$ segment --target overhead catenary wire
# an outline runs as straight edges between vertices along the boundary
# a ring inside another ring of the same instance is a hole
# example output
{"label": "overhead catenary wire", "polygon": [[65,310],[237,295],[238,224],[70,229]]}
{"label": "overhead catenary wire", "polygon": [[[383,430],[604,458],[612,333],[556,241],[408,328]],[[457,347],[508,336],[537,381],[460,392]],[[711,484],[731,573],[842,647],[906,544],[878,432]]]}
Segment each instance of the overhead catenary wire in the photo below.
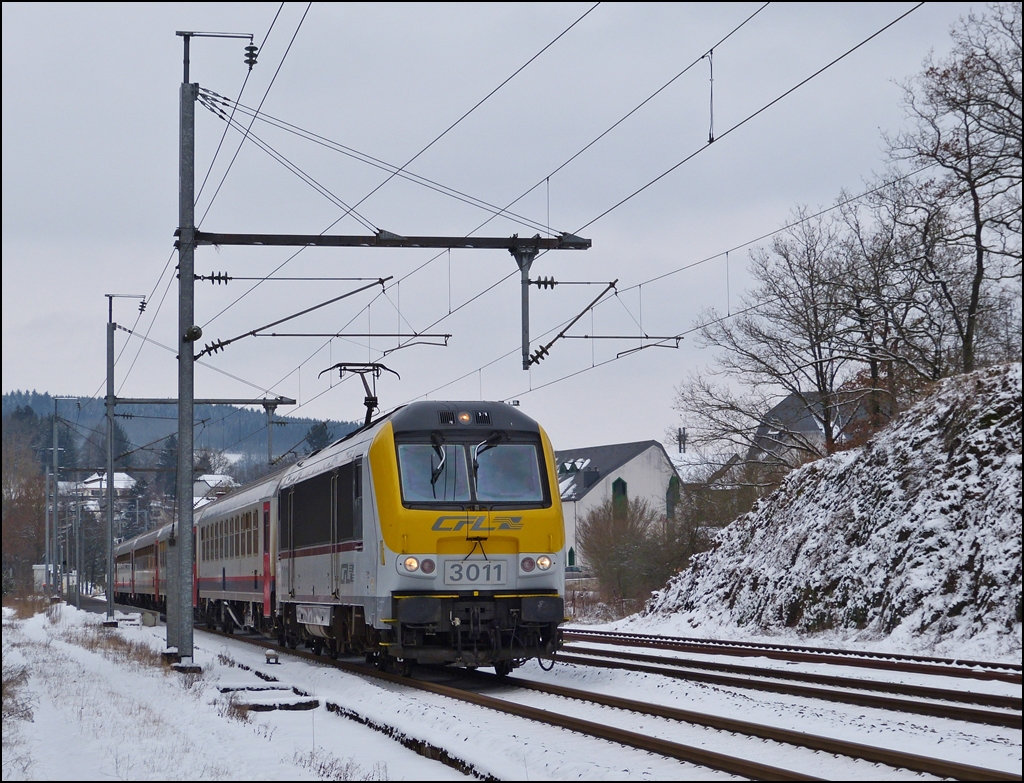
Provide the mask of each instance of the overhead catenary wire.
{"label": "overhead catenary wire", "polygon": [[[195,196],[195,204],[197,204],[212,173],[215,164],[226,138],[228,128],[225,127],[211,160],[205,176]],[[257,56],[261,53],[284,7],[284,2],[282,2],[279,7],[264,39],[257,52]],[[252,72],[251,66],[247,71],[238,95],[235,101],[236,107],[241,98]],[[214,200],[213,198],[207,208],[207,213]]]}
{"label": "overhead catenary wire", "polygon": [[[491,91],[400,167],[355,204],[353,209],[358,207],[419,157],[494,95],[572,29],[595,9],[600,3],[595,4]],[[258,283],[233,301],[208,321],[207,326],[241,301],[261,284]],[[289,256],[270,273],[271,276],[288,264],[307,248],[302,247]],[[323,235],[349,215],[347,210],[319,233]],[[436,259],[439,254],[426,263]]]}
{"label": "overhead catenary wire", "polygon": [[[551,235],[550,219],[545,225],[526,216],[511,212],[480,198],[380,159],[265,113],[254,117],[267,124],[381,170],[393,173],[401,178],[454,199],[492,213],[496,217],[505,217],[526,227]],[[202,105],[223,120],[227,121],[225,110],[217,105],[234,108],[234,104],[228,99],[206,88],[201,88]],[[240,105],[239,109],[247,115],[254,110]],[[242,126],[234,120],[236,129]]]}
{"label": "overhead catenary wire", "polygon": [[[583,154],[695,66],[703,59],[704,55],[701,55],[676,74],[587,144],[567,159],[534,185],[510,202],[496,214],[490,217],[467,234],[468,237],[480,230],[500,214],[506,213],[508,209],[517,203],[542,184],[548,183],[548,193],[550,193],[550,178],[559,172]],[[770,4],[766,2],[753,12],[716,42],[710,49],[720,46],[734,35]],[[403,276],[400,280],[407,279],[439,258],[439,253]],[[443,318],[432,323],[429,329],[438,324]],[[548,207],[548,223],[550,223],[550,201]]]}
{"label": "overhead catenary wire", "polygon": [[[693,61],[678,73],[627,113],[621,118],[580,150],[565,161],[542,180],[507,205],[504,209],[505,211],[524,197],[539,185],[549,180],[549,178],[560,171],[585,152],[640,109],[703,59],[703,55],[693,60]],[[449,313],[437,319],[423,329],[425,330],[433,328],[448,317],[477,299],[488,291],[493,290],[496,286],[515,275],[515,270],[468,300],[462,305],[452,310],[449,305]],[[711,47],[708,51],[720,45],[726,41],[758,14],[767,7],[770,3],[764,3]],[[399,279],[399,282],[408,278],[431,263],[443,254],[438,253],[410,272]],[[493,215],[472,231],[467,234],[468,237],[482,228],[496,216]],[[287,260],[290,261],[301,249]],[[419,156],[420,152],[410,162]]]}
{"label": "overhead catenary wire", "polygon": [[[733,125],[714,140],[720,140],[737,130],[817,77],[923,6],[924,2],[919,3],[816,71],[757,110]],[[710,147],[713,142],[709,142],[669,168],[571,233],[578,234],[652,186]]]}
{"label": "overhead catenary wire", "polygon": [[[595,9],[601,3],[596,3],[583,14],[502,82],[429,143],[407,161],[398,171],[403,170],[444,136],[459,124],[546,51]],[[208,325],[232,308],[260,285],[260,281],[220,311],[203,326]],[[355,204],[353,209],[359,206],[388,182],[396,176],[397,172],[393,172],[381,183]],[[278,265],[267,277],[271,277],[301,253],[306,248],[299,248]],[[348,215],[347,210],[320,233],[324,234],[336,225]],[[495,286],[489,286],[481,295]],[[322,345],[313,355],[323,349]],[[440,254],[430,260],[436,259]]]}
{"label": "overhead catenary wire", "polygon": [[[921,7],[924,3],[919,3],[813,73],[721,134],[717,139],[721,139],[759,115],[878,36]],[[775,230],[731,248],[733,252],[789,229],[815,217],[876,192],[892,183],[887,183],[871,189],[858,197],[849,199]],[[707,148],[706,144],[640,188],[573,232],[578,234],[688,161]],[[730,251],[723,251],[713,255],[642,282],[623,291],[662,279],[676,273],[720,257]],[[524,395],[575,376],[587,370],[579,370],[534,388],[531,377],[529,389],[518,394]],[[449,385],[467,377],[478,370],[474,369],[467,374],[431,390],[427,395],[433,394]],[[594,369],[624,357],[620,354],[614,358],[592,365],[589,369]],[[482,366],[487,367],[515,353],[514,349]],[[912,172],[893,180],[898,182],[918,172]],[[692,329],[681,332],[679,337],[692,333]],[[753,308],[746,308],[735,315],[743,314]],[[920,171],[930,168],[933,163],[916,170]],[[556,326],[544,334],[549,334],[560,327]]]}
{"label": "overhead catenary wire", "polygon": [[[258,113],[266,100],[289,54],[297,36],[312,5],[310,1],[298,23],[290,41],[267,87],[256,111]],[[246,136],[243,136],[216,189],[203,215],[196,225],[201,226],[218,195],[246,140]]]}
{"label": "overhead catenary wire", "polygon": [[[168,278],[168,283],[160,300],[156,309],[151,311],[150,323],[145,333],[147,339],[156,321],[157,317],[161,311],[168,292],[174,279],[173,274]],[[225,133],[223,134],[211,160],[207,173],[196,197],[197,202],[206,184],[221,149],[227,129],[225,127]],[[138,348],[132,361],[128,369],[124,374],[117,391],[122,389],[130,376],[137,362],[143,348],[146,342],[145,340],[140,340]],[[153,289],[146,301],[151,301],[160,285],[160,282],[171,267],[171,263],[177,250],[172,250],[156,283],[154,284]],[[284,6],[282,2],[270,25],[261,45],[260,50],[265,46]],[[241,88],[240,88],[238,100],[240,100],[248,81],[251,69],[245,73],[246,75]],[[115,360],[115,367],[119,362],[120,358],[128,346],[127,342],[118,355]],[[140,312],[135,321],[133,328],[138,326],[142,313]],[[102,382],[93,395],[94,399],[98,395],[99,391],[102,387]],[[278,73],[282,64],[283,66],[284,56],[278,67]],[[213,197],[207,208],[208,211],[213,202]],[[263,95],[265,100],[270,88],[268,87],[267,92]],[[224,180],[222,177],[221,183],[222,185]],[[226,171],[224,177],[228,176]],[[297,27],[296,34],[299,31]],[[303,19],[306,17],[304,13]],[[301,20],[299,25],[301,28]],[[294,42],[294,34],[292,39]],[[285,56],[288,54],[286,50]],[[275,72],[275,80],[277,73]]]}
{"label": "overhead catenary wire", "polygon": [[[595,218],[595,220],[598,219],[603,216],[604,215],[600,216],[597,218]],[[632,194],[635,195],[637,194]],[[631,195],[630,198],[632,197]],[[489,290],[491,289],[486,289]],[[749,117],[748,119],[750,119]],[[730,130],[732,130],[731,128]],[[678,163],[677,165],[679,165]],[[592,220],[591,222],[593,222]],[[471,299],[470,301],[472,301]],[[463,306],[465,306],[464,304]],[[909,13],[909,12],[908,11],[908,13]],[[794,87],[794,89],[795,89],[795,88]],[[667,172],[666,171],[666,173],[667,173]],[[589,225],[589,224],[588,223],[588,225]],[[468,305],[468,302],[467,303]]]}
{"label": "overhead catenary wire", "polygon": [[[755,112],[734,125],[716,138],[720,139],[757,117],[784,98],[808,83],[813,79],[820,75],[851,54],[898,23],[904,18],[915,10],[921,7],[925,3],[919,3],[914,6],[891,21],[886,26],[875,32],[823,66],[812,74],[761,107]],[[697,149],[691,154],[629,195],[625,198],[600,214],[573,232],[578,234],[617,208],[628,202],[656,182],[670,174],[681,166],[695,157],[710,146],[711,141]],[[663,277],[668,275],[662,275],[645,281],[632,288],[637,288],[647,282]],[[431,325],[431,329],[444,318],[440,318]],[[709,259],[719,257],[723,254],[717,254]],[[691,66],[698,61],[703,57],[695,59]],[[777,231],[773,231],[766,235],[771,235]],[[764,6],[758,9],[758,11],[762,10]],[[553,332],[557,327],[550,330]],[[690,266],[697,265],[692,263]],[[618,292],[615,293],[617,298]]]}
{"label": "overhead catenary wire", "polygon": [[[249,140],[305,183],[326,198],[333,204],[344,210],[372,233],[378,230],[377,226],[351,206],[347,204],[339,197],[259,136],[252,132],[251,127],[245,128],[239,123],[226,115],[219,109],[211,109],[215,114],[226,122],[229,127],[234,127],[242,133],[245,139]],[[210,108],[209,104],[204,100],[201,92],[200,97],[200,103]]]}

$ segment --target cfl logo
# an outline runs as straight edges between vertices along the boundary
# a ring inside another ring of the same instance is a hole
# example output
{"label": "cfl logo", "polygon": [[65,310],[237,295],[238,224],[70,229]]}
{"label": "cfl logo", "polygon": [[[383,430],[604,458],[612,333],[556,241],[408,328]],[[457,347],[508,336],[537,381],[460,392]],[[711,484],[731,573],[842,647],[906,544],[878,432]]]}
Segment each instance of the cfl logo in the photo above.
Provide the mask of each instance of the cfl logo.
{"label": "cfl logo", "polygon": [[462,515],[458,516],[439,516],[432,526],[432,531],[443,532],[455,532],[465,530],[469,532],[516,531],[522,529],[524,525],[521,516],[498,516],[492,517],[490,526],[485,515],[470,517]]}

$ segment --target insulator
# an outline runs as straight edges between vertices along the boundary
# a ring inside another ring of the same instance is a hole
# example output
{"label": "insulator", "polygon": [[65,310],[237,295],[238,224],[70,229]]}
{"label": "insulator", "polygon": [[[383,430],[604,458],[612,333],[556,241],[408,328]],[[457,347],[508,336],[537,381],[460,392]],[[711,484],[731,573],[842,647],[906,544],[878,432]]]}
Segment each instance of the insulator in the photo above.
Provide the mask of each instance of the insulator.
{"label": "insulator", "polygon": [[557,285],[557,281],[552,277],[547,278],[541,277],[532,282],[542,289],[547,288],[553,288]]}
{"label": "insulator", "polygon": [[539,347],[535,352],[531,358],[530,361],[531,364],[537,364],[545,358],[548,353],[548,349],[544,347]]}
{"label": "insulator", "polygon": [[247,64],[250,71],[257,61],[257,57],[258,47],[251,43],[245,47],[246,56],[245,54],[244,62]]}
{"label": "insulator", "polygon": [[139,304],[138,308],[140,314],[144,313],[147,306],[147,302],[144,298]]}

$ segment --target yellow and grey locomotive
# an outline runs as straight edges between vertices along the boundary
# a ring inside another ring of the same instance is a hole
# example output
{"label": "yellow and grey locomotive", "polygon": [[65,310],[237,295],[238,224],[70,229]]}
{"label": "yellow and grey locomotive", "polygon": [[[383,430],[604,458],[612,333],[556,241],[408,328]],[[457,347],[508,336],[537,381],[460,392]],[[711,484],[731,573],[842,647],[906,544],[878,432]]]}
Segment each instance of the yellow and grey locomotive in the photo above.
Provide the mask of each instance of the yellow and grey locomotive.
{"label": "yellow and grey locomotive", "polygon": [[302,641],[332,653],[360,651],[383,665],[395,660],[407,669],[413,662],[490,666],[506,674],[521,660],[551,653],[558,644],[558,628],[564,614],[564,529],[552,448],[542,427],[515,407],[496,402],[419,402],[410,404],[299,462],[283,476],[278,494],[279,534],[277,593],[281,636],[290,645]]}

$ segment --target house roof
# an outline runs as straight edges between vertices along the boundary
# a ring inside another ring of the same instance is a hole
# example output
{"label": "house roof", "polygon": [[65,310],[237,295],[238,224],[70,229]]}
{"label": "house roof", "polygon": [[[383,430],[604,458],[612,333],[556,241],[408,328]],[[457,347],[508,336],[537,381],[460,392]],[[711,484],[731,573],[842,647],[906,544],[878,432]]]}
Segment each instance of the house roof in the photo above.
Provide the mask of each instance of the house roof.
{"label": "house roof", "polygon": [[[636,442],[589,447],[565,450],[555,452],[558,472],[560,497],[564,500],[578,500],[585,496],[597,483],[600,479],[611,474],[622,466],[654,446],[664,452],[664,447],[659,441],[649,440]],[[671,461],[666,453],[666,461],[671,465]]]}
{"label": "house roof", "polygon": [[[754,444],[747,459],[754,457],[757,452],[777,452],[781,447],[780,436],[812,437],[823,436],[823,408],[820,394],[812,391],[801,395],[791,393],[770,410],[756,430]],[[834,425],[837,440],[842,440],[846,429],[851,423],[867,416],[863,404],[864,391],[837,393],[833,403],[834,407],[831,412],[835,419]]]}
{"label": "house roof", "polygon": [[195,477],[195,483],[203,482],[214,488],[219,487],[234,487],[239,485],[232,476],[224,474],[204,474]]}
{"label": "house roof", "polygon": [[[113,486],[115,490],[129,490],[136,485],[136,480],[126,473],[120,472],[115,472],[113,476]],[[97,488],[102,489],[106,489],[106,474],[95,473],[81,482],[83,486],[90,489]]]}

